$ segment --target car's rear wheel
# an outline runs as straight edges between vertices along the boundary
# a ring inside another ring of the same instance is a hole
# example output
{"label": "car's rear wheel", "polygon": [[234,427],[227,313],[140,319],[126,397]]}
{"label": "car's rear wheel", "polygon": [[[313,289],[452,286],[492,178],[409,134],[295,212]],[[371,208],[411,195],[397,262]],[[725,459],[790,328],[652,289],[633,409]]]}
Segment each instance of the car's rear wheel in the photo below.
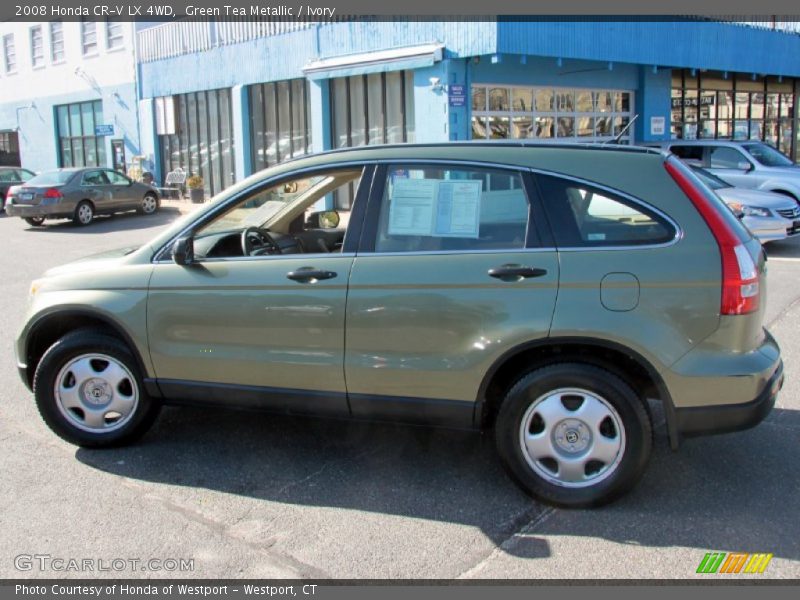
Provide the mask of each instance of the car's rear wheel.
{"label": "car's rear wheel", "polygon": [[559,363],[542,367],[523,376],[509,391],[500,408],[495,429],[498,452],[511,476],[524,490],[547,503],[569,507],[584,507],[602,505],[615,499],[633,487],[645,469],[652,449],[652,425],[646,406],[627,383],[609,371],[583,363]]}
{"label": "car's rear wheel", "polygon": [[79,330],[62,337],[47,350],[37,367],[34,379],[34,395],[39,412],[49,427],[58,435],[67,441],[85,447],[106,447],[122,445],[135,440],[147,431],[157,416],[160,405],[149,398],[144,388],[137,363],[127,346],[115,337],[93,330]]}
{"label": "car's rear wheel", "polygon": [[94,216],[94,208],[91,202],[84,200],[79,203],[76,208],[73,217],[73,222],[78,225],[83,226],[89,225],[92,221]]}
{"label": "car's rear wheel", "polygon": [[141,214],[147,215],[154,214],[158,210],[159,206],[159,202],[158,197],[154,194],[149,193],[144,196],[138,211]]}
{"label": "car's rear wheel", "polygon": [[36,226],[37,227],[43,225],[44,221],[45,221],[44,217],[24,217],[23,220],[27,223],[32,226]]}

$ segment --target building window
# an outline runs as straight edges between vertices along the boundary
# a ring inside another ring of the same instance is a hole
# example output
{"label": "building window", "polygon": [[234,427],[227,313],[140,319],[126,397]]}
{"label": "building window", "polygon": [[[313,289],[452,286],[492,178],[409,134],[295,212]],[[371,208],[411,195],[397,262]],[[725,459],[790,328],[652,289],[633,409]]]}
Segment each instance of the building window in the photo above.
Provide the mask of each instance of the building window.
{"label": "building window", "polygon": [[41,26],[35,26],[30,29],[31,59],[31,63],[34,68],[44,65],[45,58],[44,57],[44,46],[43,35]]}
{"label": "building window", "polygon": [[96,23],[89,21],[81,21],[82,55],[87,56],[96,54],[98,49]]}
{"label": "building window", "polygon": [[632,92],[621,90],[603,90],[539,87],[513,87],[497,85],[474,85],[471,89],[471,105],[472,109],[471,134],[472,139],[565,139],[584,142],[609,140],[626,130],[620,141],[629,143],[632,136],[630,129],[625,130],[631,120]]}
{"label": "building window", "polygon": [[118,22],[108,22],[106,26],[106,47],[108,50],[112,50],[124,47],[123,24]]}
{"label": "building window", "polygon": [[51,58],[52,63],[59,63],[65,60],[63,23],[59,22],[52,22],[50,25],[50,36]]}
{"label": "building window", "polygon": [[733,139],[737,140],[758,139],[769,143],[788,156],[793,156],[793,152],[800,153],[793,145],[794,95],[794,81],[788,78],[758,77],[754,79],[752,75],[734,73],[700,72],[688,70],[674,70],[672,76],[671,105],[671,135],[673,139]]}
{"label": "building window", "polygon": [[311,150],[311,129],[309,119],[308,96],[308,83],[303,78],[294,80],[252,85],[248,87],[251,125],[251,154],[253,169],[257,171],[294,157],[304,155]]}
{"label": "building window", "polygon": [[173,132],[158,134],[162,177],[179,167],[188,173],[202,177],[206,194],[212,196],[233,184],[235,180],[235,164],[231,94],[229,89],[218,89],[171,96],[171,100],[158,98],[156,103],[158,131]]}
{"label": "building window", "polygon": [[9,34],[3,37],[3,52],[5,69],[6,73],[15,73],[17,69],[16,52],[15,47],[14,36],[13,34]]}
{"label": "building window", "polygon": [[379,73],[332,79],[330,83],[332,134],[333,144],[336,148],[378,144],[411,142],[415,141],[414,124],[413,71],[395,71],[384,73]]}
{"label": "building window", "polygon": [[103,123],[102,101],[94,101],[56,106],[59,145],[60,167],[106,166],[105,146],[105,137],[95,136],[95,127]]}
{"label": "building window", "polygon": [[[389,143],[415,142],[413,79],[413,71],[394,71],[389,72],[330,79],[331,122],[332,144],[336,148]],[[333,196],[336,208],[346,210],[350,207],[355,189],[351,186],[347,194],[340,190]]]}
{"label": "building window", "polygon": [[0,131],[0,166],[20,166],[20,158],[18,138],[17,132],[13,131]]}

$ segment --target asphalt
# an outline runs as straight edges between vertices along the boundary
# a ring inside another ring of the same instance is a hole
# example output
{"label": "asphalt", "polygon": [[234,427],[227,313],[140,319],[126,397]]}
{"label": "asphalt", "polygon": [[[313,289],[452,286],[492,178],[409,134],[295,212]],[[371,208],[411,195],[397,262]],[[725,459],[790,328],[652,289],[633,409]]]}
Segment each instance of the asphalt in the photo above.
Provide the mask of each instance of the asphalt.
{"label": "asphalt", "polygon": [[[0,320],[0,518],[0,577],[145,577],[179,575],[199,577],[412,578],[695,578],[695,568],[708,550],[774,553],[765,577],[800,578],[800,488],[800,384],[796,375],[800,361],[800,239],[774,245],[770,251],[767,322],[783,349],[787,382],[773,413],[757,428],[741,433],[690,440],[676,453],[668,450],[662,416],[657,413],[656,448],[645,477],[634,491],[606,509],[580,511],[553,509],[529,499],[506,477],[497,459],[491,436],[411,427],[283,417],[218,409],[166,408],[152,430],[139,444],[119,450],[88,451],[64,443],[45,427],[15,370],[12,341],[26,309],[29,282],[45,269],[102,250],[144,242],[193,206],[168,204],[155,216],[121,215],[98,219],[90,227],[78,228],[61,221],[44,228],[30,228],[20,220],[0,216],[2,309]],[[184,573],[131,569],[97,572],[17,570],[14,557],[37,554],[66,559],[193,559],[194,571]]]}

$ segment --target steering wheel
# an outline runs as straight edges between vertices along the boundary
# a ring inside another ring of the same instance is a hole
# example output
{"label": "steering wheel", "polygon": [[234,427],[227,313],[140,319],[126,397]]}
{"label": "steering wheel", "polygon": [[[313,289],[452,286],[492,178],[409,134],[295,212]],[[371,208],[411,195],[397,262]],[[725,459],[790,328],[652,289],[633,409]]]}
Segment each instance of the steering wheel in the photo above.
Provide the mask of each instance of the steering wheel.
{"label": "steering wheel", "polygon": [[241,234],[241,245],[244,256],[257,256],[265,254],[281,254],[281,248],[275,241],[267,230],[259,227],[252,226],[244,229]]}

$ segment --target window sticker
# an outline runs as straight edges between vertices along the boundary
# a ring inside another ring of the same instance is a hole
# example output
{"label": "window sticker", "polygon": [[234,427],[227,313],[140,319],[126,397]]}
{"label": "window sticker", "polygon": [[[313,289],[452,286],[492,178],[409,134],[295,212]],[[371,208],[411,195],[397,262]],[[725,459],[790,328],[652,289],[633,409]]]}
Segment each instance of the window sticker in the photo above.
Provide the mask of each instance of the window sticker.
{"label": "window sticker", "polygon": [[480,203],[483,182],[475,180],[467,180],[465,181],[440,181],[438,187],[436,219],[434,235],[444,237],[479,238]]}
{"label": "window sticker", "polygon": [[388,229],[388,235],[428,236],[445,237],[478,238],[481,202],[482,181],[473,180],[398,179],[394,179],[390,195],[391,200]]}
{"label": "window sticker", "polygon": [[433,224],[434,208],[438,186],[438,180],[420,179],[396,179],[392,188],[388,232],[391,235],[430,236]]}

